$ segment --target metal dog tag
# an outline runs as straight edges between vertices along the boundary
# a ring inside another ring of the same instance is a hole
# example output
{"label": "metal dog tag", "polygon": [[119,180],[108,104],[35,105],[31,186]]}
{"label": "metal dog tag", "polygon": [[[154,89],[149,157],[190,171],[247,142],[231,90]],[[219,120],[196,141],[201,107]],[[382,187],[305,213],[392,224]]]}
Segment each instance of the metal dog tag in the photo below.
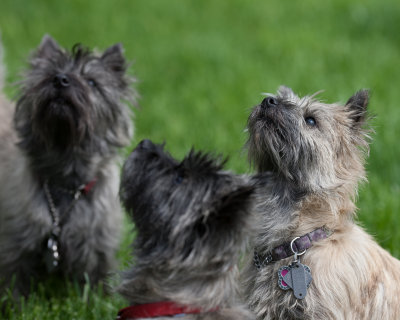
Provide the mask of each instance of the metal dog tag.
{"label": "metal dog tag", "polygon": [[279,278],[278,283],[279,287],[285,290],[292,289],[294,294],[297,299],[304,299],[307,293],[307,289],[310,285],[312,280],[311,271],[309,267],[302,264],[298,261],[295,261],[288,266],[281,267],[278,272],[278,276]]}
{"label": "metal dog tag", "polygon": [[59,263],[59,258],[60,258],[58,250],[58,243],[56,239],[52,236],[50,236],[48,240],[44,258],[47,270],[50,273],[54,272],[57,267],[58,267]]}

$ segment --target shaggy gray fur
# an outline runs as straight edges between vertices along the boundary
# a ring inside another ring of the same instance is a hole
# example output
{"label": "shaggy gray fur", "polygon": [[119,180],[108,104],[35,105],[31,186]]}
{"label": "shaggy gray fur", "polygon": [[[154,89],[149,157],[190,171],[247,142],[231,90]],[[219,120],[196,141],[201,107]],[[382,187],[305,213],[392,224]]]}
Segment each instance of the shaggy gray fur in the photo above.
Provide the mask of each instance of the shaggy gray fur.
{"label": "shaggy gray fur", "polygon": [[[60,215],[61,232],[59,238],[61,259],[56,274],[84,281],[84,273],[88,274],[91,282],[95,283],[105,277],[115,262],[115,252],[119,243],[122,214],[118,198],[119,178],[118,149],[128,144],[132,136],[132,128],[129,110],[126,103],[133,100],[129,77],[125,73],[127,66],[120,43],[97,55],[78,45],[71,51],[64,50],[50,37],[46,35],[30,60],[30,66],[21,83],[20,94],[15,108],[2,94],[0,98],[0,185],[0,276],[1,280],[0,293],[9,286],[12,275],[16,276],[14,294],[28,294],[31,279],[39,280],[48,276],[43,261],[47,240],[52,230],[52,219],[43,188],[44,181],[48,181],[50,192]],[[74,190],[94,179],[97,181],[90,193],[81,197],[70,211],[66,212],[74,197],[64,190]]]}
{"label": "shaggy gray fur", "polygon": [[[150,140],[144,140],[133,152],[124,165],[121,188],[121,197],[128,211],[133,217],[137,232],[134,248],[134,265],[130,271],[125,273],[119,292],[133,304],[138,304],[162,301],[173,301],[179,304],[201,308],[205,313],[185,316],[179,319],[206,319],[213,320],[221,319],[240,320],[254,318],[241,304],[238,296],[236,263],[252,228],[252,200],[253,188],[246,178],[222,170],[223,163],[213,159],[208,155],[192,151],[180,162],[168,155],[160,145],[154,145]],[[206,312],[217,307],[218,311]]]}

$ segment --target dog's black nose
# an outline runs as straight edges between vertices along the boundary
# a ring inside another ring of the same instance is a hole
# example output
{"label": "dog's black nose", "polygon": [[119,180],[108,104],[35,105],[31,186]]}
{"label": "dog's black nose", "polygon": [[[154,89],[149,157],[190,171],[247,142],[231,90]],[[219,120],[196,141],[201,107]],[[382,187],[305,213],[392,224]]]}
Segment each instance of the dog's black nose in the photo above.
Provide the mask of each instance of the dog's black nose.
{"label": "dog's black nose", "polygon": [[272,97],[266,97],[266,99],[265,97],[261,103],[261,106],[264,107],[268,108],[275,107],[278,105],[278,102],[276,98]]}
{"label": "dog's black nose", "polygon": [[143,140],[138,144],[138,148],[148,150],[154,149],[155,148],[155,144],[150,140],[149,139],[145,139]]}
{"label": "dog's black nose", "polygon": [[60,73],[61,74],[57,74],[54,79],[54,84],[58,87],[66,87],[70,86],[70,80],[67,75]]}

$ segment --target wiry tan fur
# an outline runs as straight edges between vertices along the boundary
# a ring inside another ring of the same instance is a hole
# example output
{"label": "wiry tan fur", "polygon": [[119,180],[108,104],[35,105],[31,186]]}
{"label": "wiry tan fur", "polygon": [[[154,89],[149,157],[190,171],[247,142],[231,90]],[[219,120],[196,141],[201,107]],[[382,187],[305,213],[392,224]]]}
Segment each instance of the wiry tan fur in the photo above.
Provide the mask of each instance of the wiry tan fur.
{"label": "wiry tan fur", "polygon": [[[281,87],[274,99],[277,104],[271,109],[266,101],[255,107],[249,118],[248,126],[250,135],[248,144],[250,159],[265,176],[258,194],[258,212],[260,216],[260,232],[254,244],[257,252],[264,254],[280,244],[324,226],[334,232],[329,238],[315,243],[301,258],[301,263],[310,267],[313,279],[304,300],[297,300],[291,290],[285,291],[278,287],[278,268],[290,264],[294,257],[287,258],[265,266],[259,272],[251,262],[251,257],[244,273],[248,303],[259,319],[400,319],[400,262],[383,249],[355,222],[356,208],[354,201],[359,181],[365,181],[364,159],[368,151],[369,130],[367,126],[368,91],[359,91],[345,105],[335,104],[325,104],[310,97],[299,98],[289,88]],[[316,119],[316,126],[310,127],[306,122],[307,116]]]}

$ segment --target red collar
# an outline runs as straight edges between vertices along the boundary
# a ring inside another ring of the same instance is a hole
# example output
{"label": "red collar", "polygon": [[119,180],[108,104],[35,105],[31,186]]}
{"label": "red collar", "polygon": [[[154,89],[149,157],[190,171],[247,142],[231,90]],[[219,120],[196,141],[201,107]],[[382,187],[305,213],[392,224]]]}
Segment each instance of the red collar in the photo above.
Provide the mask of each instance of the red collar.
{"label": "red collar", "polygon": [[97,179],[96,178],[90,181],[86,184],[83,186],[82,187],[81,192],[85,195],[87,195],[92,189],[97,182]]}
{"label": "red collar", "polygon": [[[62,191],[74,194],[75,198],[77,194],[79,194],[88,195],[92,190],[98,181],[97,178],[94,178],[94,179],[90,181],[85,184],[80,185],[77,189],[73,190],[66,189],[62,187],[57,186],[51,186],[59,189]],[[42,185],[48,183],[48,179],[38,179],[40,180]]]}
{"label": "red collar", "polygon": [[[182,306],[170,301],[163,301],[165,302],[147,303],[148,304],[135,305],[121,309],[118,313],[116,320],[136,319],[141,318],[151,318],[158,317],[173,316],[183,314],[197,314],[203,312],[200,308],[194,308],[187,306]],[[216,309],[208,311],[211,312],[216,310]]]}

